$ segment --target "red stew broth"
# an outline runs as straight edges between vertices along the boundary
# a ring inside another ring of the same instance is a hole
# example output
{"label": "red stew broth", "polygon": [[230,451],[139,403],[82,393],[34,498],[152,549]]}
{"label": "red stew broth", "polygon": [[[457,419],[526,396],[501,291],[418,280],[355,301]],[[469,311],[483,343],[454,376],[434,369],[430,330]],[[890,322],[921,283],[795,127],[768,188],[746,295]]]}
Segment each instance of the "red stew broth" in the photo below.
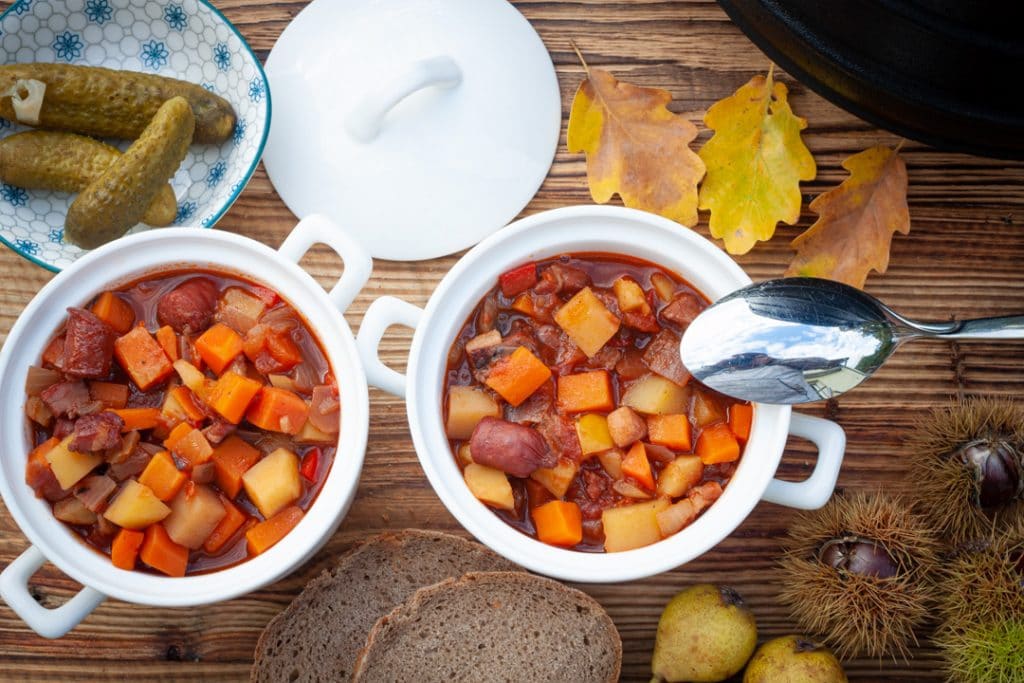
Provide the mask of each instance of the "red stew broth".
{"label": "red stew broth", "polygon": [[[583,271],[590,277],[592,290],[610,289],[616,279],[629,276],[642,287],[661,326],[681,335],[685,327],[661,320],[660,313],[669,303],[651,295],[653,275],[660,274],[669,278],[674,285],[676,296],[689,293],[699,301],[701,311],[709,305],[708,299],[680,276],[671,271],[639,258],[616,254],[579,252],[536,261],[538,275],[550,264],[563,264]],[[474,378],[465,349],[465,343],[487,330],[479,323],[489,297],[495,297],[497,305],[496,330],[504,337],[508,335],[516,321],[523,321],[535,329],[544,324],[510,307],[516,297],[506,297],[499,286],[494,286],[474,310],[457,335],[449,353],[444,392],[442,399],[445,421],[448,415],[448,389],[454,386],[474,386],[488,389]],[[534,505],[557,499],[540,484],[530,479],[508,475],[515,499],[515,512],[491,507],[491,511],[515,529],[537,539],[537,531],[530,513]],[[609,479],[597,457],[585,457],[563,500],[600,509],[641,502],[624,496],[608,486],[600,497],[592,501],[586,492],[588,475]],[[605,552],[603,532],[600,528],[600,516],[590,521],[584,513],[582,542],[570,549],[586,552]],[[606,345],[643,350],[656,334],[629,329],[624,324]],[[733,462],[705,465],[701,482],[717,482],[724,488],[730,481],[739,460]],[[687,386],[691,389],[689,414],[692,423],[694,388],[714,399],[727,415],[731,406],[745,403],[719,393],[691,378]],[[552,371],[552,378],[590,368],[585,360],[561,373],[556,367],[553,350],[538,342],[539,357]],[[623,388],[619,375],[613,368],[610,373],[615,404],[618,407]],[[666,464],[650,457],[651,469],[657,478]],[[453,455],[469,440],[448,439]],[[509,420],[510,405],[502,400],[503,417]],[[692,426],[692,440],[696,444],[700,429]],[[574,292],[560,297],[563,305]],[[465,467],[456,456],[461,471]]]}
{"label": "red stew broth", "polygon": [[[233,286],[272,297],[276,302],[265,311],[261,320],[269,315],[290,317],[299,324],[291,331],[291,338],[300,348],[304,363],[312,367],[313,385],[335,382],[326,356],[303,316],[273,290],[257,283],[218,271],[191,270],[161,272],[111,290],[131,306],[136,318],[135,325],[142,324],[152,333],[161,326],[156,316],[159,299],[185,281],[198,276],[213,280],[220,292]],[[301,476],[302,494],[294,504],[306,512],[319,494],[336,454],[336,445],[312,444],[299,444],[286,434],[269,432],[257,428],[242,420],[234,434],[260,450],[264,456],[279,446],[295,452],[301,462],[310,451],[320,450],[315,476],[312,482]],[[186,576],[221,570],[238,564],[249,558],[244,532],[252,522],[247,522],[216,555],[209,555],[201,548],[190,551]],[[84,381],[107,381],[129,385],[128,408],[161,407],[169,390],[180,383],[176,374],[149,391],[142,392],[131,380],[115,359],[109,377]],[[82,526],[62,522],[78,535],[89,547],[110,557],[112,537],[100,536],[94,525]],[[259,521],[264,519],[243,488],[232,501],[242,512]],[[53,429],[46,429],[29,419],[35,445],[41,444],[51,436]],[[158,574],[139,560],[134,570]],[[97,298],[98,294],[82,308],[91,309]],[[64,333],[63,325],[52,339],[60,338]],[[52,364],[41,361],[42,367],[53,368]],[[214,483],[214,491],[226,496]],[[150,438],[150,442],[161,443],[162,439]],[[294,369],[283,374],[295,375]],[[175,456],[180,469],[182,461]]]}

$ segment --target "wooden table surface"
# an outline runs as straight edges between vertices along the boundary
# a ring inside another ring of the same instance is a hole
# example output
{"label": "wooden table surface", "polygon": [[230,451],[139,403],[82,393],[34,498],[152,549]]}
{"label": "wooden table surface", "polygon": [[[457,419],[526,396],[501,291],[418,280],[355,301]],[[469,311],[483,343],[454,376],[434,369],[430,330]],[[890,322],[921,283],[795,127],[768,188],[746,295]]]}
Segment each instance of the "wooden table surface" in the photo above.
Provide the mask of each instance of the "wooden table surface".
{"label": "wooden table surface", "polygon": [[[373,389],[368,452],[357,499],[337,533],[313,559],[286,579],[237,600],[193,609],[155,609],[109,600],[66,637],[53,642],[36,636],[5,606],[0,606],[0,677],[9,680],[201,680],[246,678],[257,637],[268,620],[353,541],[386,529],[418,527],[464,533],[430,489],[413,452],[402,401]],[[909,171],[912,232],[894,239],[889,273],[870,277],[867,289],[909,315],[927,319],[1012,314],[1024,307],[1024,165],[942,152],[910,141],[902,149]],[[670,89],[674,108],[697,123],[707,107],[768,67],[768,62],[713,2],[638,0],[600,2],[523,0],[515,3],[538,30],[557,64],[565,119],[583,72],[569,42],[575,41],[591,65],[606,68],[631,83]],[[919,343],[898,353],[872,381],[843,399],[803,410],[839,421],[850,441],[838,488],[844,490],[901,489],[912,476],[905,465],[900,441],[928,411],[954,395],[1024,394],[1024,345]],[[711,552],[675,571],[623,585],[584,586],[610,611],[624,642],[623,680],[647,681],[657,619],[666,600],[689,584],[708,581],[733,585],[752,605],[763,638],[794,632],[796,626],[777,597],[780,582],[775,563],[793,511],[763,502],[740,528]],[[848,155],[875,144],[897,144],[898,138],[833,106],[784,74],[794,110],[809,120],[805,138],[818,163],[818,179],[804,185],[805,212],[798,226],[781,226],[775,239],[738,260],[755,280],[781,275],[790,257],[789,241],[811,222],[805,202],[846,176],[839,163]],[[261,165],[236,204],[217,226],[277,246],[296,221],[274,191]],[[356,330],[369,302],[386,293],[422,305],[457,256],[417,263],[377,262],[372,279],[346,316]],[[279,34],[306,3],[287,0],[226,0],[217,3],[264,61]],[[582,156],[565,152],[564,133],[550,175],[523,214],[590,202]],[[0,333],[4,336],[27,303],[51,275],[7,250],[0,250]],[[910,662],[856,660],[845,663],[851,680],[941,680],[941,662],[924,632]],[[78,587],[52,565],[45,565],[33,582],[44,605],[57,605]],[[27,542],[5,509],[0,506],[0,568],[24,550]],[[794,440],[787,451],[780,475],[794,480],[806,475],[814,461],[813,451]],[[302,263],[325,286],[335,281],[341,266],[327,251],[314,250]],[[402,368],[410,337],[402,332],[387,336],[382,350],[386,361]]]}

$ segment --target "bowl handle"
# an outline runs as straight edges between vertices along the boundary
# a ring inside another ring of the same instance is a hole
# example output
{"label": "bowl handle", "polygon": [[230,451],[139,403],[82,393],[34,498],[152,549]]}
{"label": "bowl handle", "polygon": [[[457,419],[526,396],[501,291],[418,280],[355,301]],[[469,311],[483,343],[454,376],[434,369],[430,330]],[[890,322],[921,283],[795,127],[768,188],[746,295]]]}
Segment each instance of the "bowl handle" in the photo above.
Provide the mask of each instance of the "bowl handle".
{"label": "bowl handle", "polygon": [[372,385],[404,398],[406,394],[406,376],[388,367],[380,360],[379,353],[380,342],[385,332],[391,325],[400,324],[415,330],[424,312],[421,308],[397,298],[389,296],[383,296],[374,301],[369,307],[361,323],[357,336],[357,346],[364,365],[368,381]]}
{"label": "bowl handle", "polygon": [[28,588],[29,580],[47,560],[41,552],[32,545],[27,550],[7,566],[0,575],[0,596],[25,623],[40,635],[47,638],[59,638],[76,626],[106,599],[106,595],[90,587],[84,587],[74,596],[58,608],[45,608],[34,599]]}
{"label": "bowl handle", "polygon": [[775,479],[771,480],[762,498],[766,501],[798,509],[810,510],[822,507],[830,498],[835,488],[844,454],[846,441],[845,433],[839,425],[831,421],[794,412],[791,417],[789,433],[808,440],[815,444],[818,450],[817,462],[810,476],[802,482],[792,482]]}
{"label": "bowl handle", "polygon": [[331,300],[341,312],[345,312],[370,277],[373,266],[372,259],[362,246],[358,243],[330,218],[322,214],[312,214],[302,219],[285,239],[278,250],[281,255],[290,260],[297,263],[314,244],[324,244],[331,248],[342,260],[344,267],[342,276],[329,293]]}

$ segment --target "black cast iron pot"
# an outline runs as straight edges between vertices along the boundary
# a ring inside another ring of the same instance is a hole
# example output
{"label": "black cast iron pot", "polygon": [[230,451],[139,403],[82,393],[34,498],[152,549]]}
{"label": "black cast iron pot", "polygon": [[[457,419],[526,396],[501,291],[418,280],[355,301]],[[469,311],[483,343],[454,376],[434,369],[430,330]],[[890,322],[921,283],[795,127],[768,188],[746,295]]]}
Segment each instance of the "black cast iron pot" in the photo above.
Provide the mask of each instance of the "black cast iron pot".
{"label": "black cast iron pot", "polygon": [[730,17],[769,57],[810,88],[841,107],[877,125],[939,148],[999,158],[1024,159],[1024,4],[1016,0],[718,0]]}

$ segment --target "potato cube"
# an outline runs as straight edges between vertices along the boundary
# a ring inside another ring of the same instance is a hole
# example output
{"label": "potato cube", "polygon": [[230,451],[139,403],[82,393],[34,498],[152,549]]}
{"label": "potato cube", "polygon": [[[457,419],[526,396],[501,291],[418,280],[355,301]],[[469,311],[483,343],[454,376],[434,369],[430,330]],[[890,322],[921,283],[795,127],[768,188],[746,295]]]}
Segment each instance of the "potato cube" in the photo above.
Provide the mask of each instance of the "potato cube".
{"label": "potato cube", "polygon": [[448,395],[448,416],[446,422],[446,435],[452,439],[466,439],[470,438],[477,424],[485,417],[502,418],[502,412],[501,407],[496,399],[486,391],[468,386],[451,386]]}
{"label": "potato cube", "polygon": [[554,320],[568,335],[577,346],[589,357],[594,356],[619,331],[620,319],[610,312],[590,288],[586,287],[575,295],[555,313]]}
{"label": "potato cube", "polygon": [[618,552],[646,546],[661,540],[662,536],[656,515],[670,506],[669,500],[658,498],[654,500],[636,504],[607,509],[602,512],[602,520],[605,536],[605,551],[610,552]]}
{"label": "potato cube", "polygon": [[643,314],[649,314],[651,311],[650,306],[642,289],[636,281],[627,277],[620,277],[613,284],[613,289],[618,301],[620,310],[624,312],[638,310]]}
{"label": "potato cube", "polygon": [[468,442],[464,442],[457,450],[456,455],[459,462],[464,466],[468,465],[473,463],[472,455],[470,446]]}
{"label": "potato cube", "polygon": [[531,473],[531,478],[541,484],[556,498],[562,498],[567,491],[578,471],[578,466],[574,461],[561,457],[554,468],[540,468]]}
{"label": "potato cube", "polygon": [[497,469],[473,463],[466,466],[464,473],[464,479],[471,493],[480,501],[493,507],[510,511],[515,509],[514,495],[506,474]]}
{"label": "potato cube", "polygon": [[171,502],[171,512],[163,521],[163,525],[169,536],[174,542],[194,550],[202,545],[227,513],[217,494],[208,485],[185,486]]}
{"label": "potato cube", "polygon": [[339,438],[337,433],[331,434],[322,431],[316,427],[307,419],[302,428],[293,438],[297,443],[310,444],[337,444]]}
{"label": "potato cube", "polygon": [[684,414],[672,414],[668,415],[652,415],[647,417],[647,424],[649,439],[652,443],[658,444],[677,451],[688,451],[692,448],[691,437],[691,427],[688,416]]}
{"label": "potato cube", "polygon": [[614,397],[609,373],[603,369],[587,372],[561,376],[557,381],[557,400],[559,408],[568,413],[574,413],[590,411],[610,411],[614,406]]}
{"label": "potato cube", "polygon": [[647,436],[647,424],[644,419],[628,406],[621,406],[609,414],[607,418],[607,423],[610,435],[616,446],[620,448],[625,448]]}
{"label": "potato cube", "polygon": [[64,489],[68,489],[83,478],[104,460],[102,455],[94,453],[81,453],[70,450],[69,446],[73,437],[69,435],[48,451],[44,456],[59,484]]}
{"label": "potato cube", "polygon": [[709,425],[726,421],[726,413],[724,408],[718,399],[704,391],[696,390],[693,403],[693,414],[696,426],[702,428]]}
{"label": "potato cube", "polygon": [[631,385],[626,390],[622,398],[621,403],[628,406],[641,413],[648,414],[681,414],[686,412],[688,406],[689,392],[687,387],[681,387],[668,380],[657,375],[649,374],[639,379]]}
{"label": "potato cube", "polygon": [[269,518],[298,499],[302,492],[299,470],[299,459],[294,453],[283,448],[278,448],[251,467],[242,476],[243,486],[248,497],[257,507],[264,518]]}
{"label": "potato cube", "polygon": [[576,422],[576,429],[578,438],[583,456],[589,456],[610,449],[615,445],[609,432],[609,422],[603,415],[590,413],[579,417]]}
{"label": "potato cube", "polygon": [[121,527],[136,530],[145,528],[166,518],[172,510],[155,496],[152,490],[133,479],[128,479],[124,484],[104,513],[104,517],[111,522]]}
{"label": "potato cube", "polygon": [[657,495],[672,498],[680,497],[691,488],[699,483],[703,475],[704,466],[699,456],[693,455],[681,455],[664,467],[658,476],[657,485]]}

